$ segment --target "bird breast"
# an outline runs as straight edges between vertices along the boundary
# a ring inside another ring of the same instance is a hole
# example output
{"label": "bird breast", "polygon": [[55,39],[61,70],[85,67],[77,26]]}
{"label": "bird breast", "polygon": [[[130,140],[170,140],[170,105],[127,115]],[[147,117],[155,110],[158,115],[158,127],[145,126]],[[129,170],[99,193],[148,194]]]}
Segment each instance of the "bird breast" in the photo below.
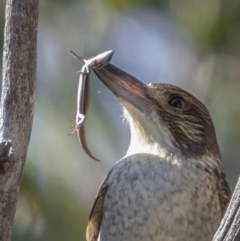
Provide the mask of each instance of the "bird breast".
{"label": "bird breast", "polygon": [[168,241],[174,241],[211,240],[221,220],[221,212],[217,192],[216,181],[213,176],[198,167],[187,161],[183,162],[176,160],[166,161],[156,156],[148,154],[137,154],[123,158],[114,166],[107,181],[108,185],[108,190],[105,197],[103,215],[100,232],[100,241],[153,241],[157,240]]}

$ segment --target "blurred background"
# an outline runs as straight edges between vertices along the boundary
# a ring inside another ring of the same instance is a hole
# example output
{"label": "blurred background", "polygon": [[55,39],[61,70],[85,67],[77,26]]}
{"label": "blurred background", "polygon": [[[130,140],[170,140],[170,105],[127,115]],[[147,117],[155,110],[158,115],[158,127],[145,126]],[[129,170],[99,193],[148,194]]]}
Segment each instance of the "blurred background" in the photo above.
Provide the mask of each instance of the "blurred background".
{"label": "blurred background", "polygon": [[[129,144],[129,130],[122,120],[122,108],[116,99],[92,73],[91,80],[91,104],[87,122],[86,132],[90,149],[102,162],[98,163],[90,159],[81,148],[76,133],[69,135],[75,115],[78,80],[76,72],[83,65],[69,54],[70,49],[78,54],[87,58],[111,49],[115,51],[112,63],[145,82],[163,82],[175,84],[194,94],[206,105],[212,116],[216,129],[227,178],[233,190],[240,172],[240,5],[240,1],[232,0],[180,0],[98,0],[83,1],[79,0],[40,0],[38,43],[37,82],[34,122],[29,150],[20,192],[14,228],[13,241],[25,241],[42,240],[46,241],[85,240],[85,230],[88,218],[98,187],[109,170],[126,152]],[[4,17],[5,1],[0,0],[0,45],[3,45]]]}

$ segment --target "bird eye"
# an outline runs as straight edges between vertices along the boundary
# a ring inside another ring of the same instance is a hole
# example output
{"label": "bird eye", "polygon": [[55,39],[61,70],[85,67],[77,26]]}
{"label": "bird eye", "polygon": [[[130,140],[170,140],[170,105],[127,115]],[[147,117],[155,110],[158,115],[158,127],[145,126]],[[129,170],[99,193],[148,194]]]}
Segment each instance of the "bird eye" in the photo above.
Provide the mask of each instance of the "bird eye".
{"label": "bird eye", "polygon": [[182,109],[186,107],[186,101],[180,97],[172,97],[174,98],[170,99],[169,103],[172,107]]}

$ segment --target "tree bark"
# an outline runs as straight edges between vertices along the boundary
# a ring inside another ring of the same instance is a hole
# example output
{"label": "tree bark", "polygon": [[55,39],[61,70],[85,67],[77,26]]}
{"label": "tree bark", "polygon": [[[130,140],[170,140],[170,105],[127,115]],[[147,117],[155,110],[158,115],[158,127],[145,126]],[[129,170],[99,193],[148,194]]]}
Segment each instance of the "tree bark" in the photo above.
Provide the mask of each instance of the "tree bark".
{"label": "tree bark", "polygon": [[0,241],[10,241],[11,239],[14,215],[16,209],[17,197],[28,146],[32,127],[34,100],[34,96],[36,73],[36,58],[37,36],[38,10],[38,0],[7,0],[6,4],[5,17],[4,45],[3,50],[3,66],[2,89],[0,116],[0,139],[2,140],[0,144]]}
{"label": "tree bark", "polygon": [[240,241],[240,177],[237,183],[235,190],[232,197],[229,205],[222,221],[219,228],[214,237],[213,241]]}

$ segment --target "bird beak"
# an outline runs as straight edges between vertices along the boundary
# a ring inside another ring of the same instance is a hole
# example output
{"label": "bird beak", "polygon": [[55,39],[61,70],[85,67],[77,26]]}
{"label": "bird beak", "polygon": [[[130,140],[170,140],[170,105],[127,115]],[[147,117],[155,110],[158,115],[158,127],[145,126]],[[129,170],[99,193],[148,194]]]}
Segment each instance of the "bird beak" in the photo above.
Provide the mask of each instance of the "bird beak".
{"label": "bird beak", "polygon": [[126,101],[130,103],[138,108],[143,111],[143,104],[146,104],[146,102],[149,102],[149,98],[146,95],[146,90],[147,86],[144,83],[127,73],[113,65],[109,63],[102,68],[98,69],[97,68],[93,69],[93,70],[98,77],[116,96],[124,106],[124,102]]}

